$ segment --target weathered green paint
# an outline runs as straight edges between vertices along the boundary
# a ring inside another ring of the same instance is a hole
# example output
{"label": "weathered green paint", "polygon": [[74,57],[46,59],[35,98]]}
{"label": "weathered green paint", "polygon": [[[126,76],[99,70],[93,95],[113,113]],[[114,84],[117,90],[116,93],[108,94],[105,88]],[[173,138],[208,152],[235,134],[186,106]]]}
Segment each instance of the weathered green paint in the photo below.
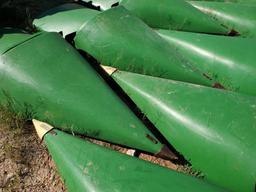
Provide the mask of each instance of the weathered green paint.
{"label": "weathered green paint", "polygon": [[167,191],[184,192],[192,192],[205,191],[209,192],[218,191],[225,191],[221,189],[206,183],[201,180],[181,174],[153,164],[105,148],[54,129],[49,133],[45,135],[44,140],[69,191],[70,192],[93,192],[143,192]]}
{"label": "weathered green paint", "polygon": [[112,6],[113,5],[119,2],[119,0],[81,0],[88,3],[91,2],[93,3],[91,4],[97,7],[100,7],[101,10],[106,10],[111,8]]}
{"label": "weathered green paint", "polygon": [[220,82],[227,89],[235,91],[252,95],[256,95],[256,64],[255,66],[256,56],[255,52],[256,48],[256,39],[238,38],[211,35],[192,33],[170,31],[168,30],[158,30],[158,32],[171,46],[175,46],[177,51],[179,51],[190,63],[211,75],[216,77],[216,81]]}
{"label": "weathered green paint", "polygon": [[64,36],[65,36],[74,32],[78,31],[80,27],[100,12],[98,11],[86,8],[83,6],[76,4],[72,3],[74,4],[64,4],[60,6],[54,8],[44,13],[38,17],[33,21],[33,23],[39,30],[51,32],[62,32]]}
{"label": "weathered green paint", "polygon": [[256,150],[256,142],[255,138],[256,132],[256,98],[232,92],[208,88],[201,86],[136,74],[118,71],[111,75],[166,138],[185,158],[191,162],[192,166],[202,172],[208,180],[235,192],[254,192],[256,177]]}
{"label": "weathered green paint", "polygon": [[205,71],[202,70],[188,60],[190,59],[183,56],[181,52],[177,51],[176,46],[172,46],[158,35],[158,34],[146,25],[139,19],[130,14],[127,10],[121,7],[117,7],[106,11],[98,15],[88,22],[77,34],[75,38],[75,46],[79,49],[83,50],[91,55],[105,65],[117,67],[118,69],[171,79],[205,85],[208,86],[214,86],[219,83]]}
{"label": "weathered green paint", "polygon": [[[103,80],[79,54],[79,53],[56,33],[43,33],[33,38],[6,52],[0,56],[0,102],[3,104],[9,101],[17,111],[25,113],[32,113],[31,116],[40,120],[45,120],[55,126],[60,127],[68,131],[87,135],[92,137],[154,153],[159,152],[162,146],[147,129],[143,124],[120,99],[106,84]],[[148,135],[154,139],[157,145],[145,136]],[[0,39],[0,48],[5,46]]]}
{"label": "weathered green paint", "polygon": [[17,29],[4,28],[0,28],[0,38],[1,42],[0,49],[0,55],[4,53],[10,49],[11,49],[16,46],[27,41],[32,38],[38,35],[38,34],[31,35],[26,33],[21,30]]}
{"label": "weathered green paint", "polygon": [[122,5],[127,9],[138,16],[150,26],[154,28],[168,29],[188,31],[215,34],[227,34],[231,31],[219,23],[205,14],[201,12],[192,6],[188,3],[182,0],[161,0],[161,2],[158,0],[151,0],[150,2],[147,0],[121,0],[119,5]]}
{"label": "weathered green paint", "polygon": [[212,2],[207,2],[191,1],[190,3],[195,7],[207,14],[213,18],[214,18],[226,26],[227,26],[232,29],[233,29],[243,36],[248,37],[256,37],[256,6],[255,2],[243,4],[234,3]]}

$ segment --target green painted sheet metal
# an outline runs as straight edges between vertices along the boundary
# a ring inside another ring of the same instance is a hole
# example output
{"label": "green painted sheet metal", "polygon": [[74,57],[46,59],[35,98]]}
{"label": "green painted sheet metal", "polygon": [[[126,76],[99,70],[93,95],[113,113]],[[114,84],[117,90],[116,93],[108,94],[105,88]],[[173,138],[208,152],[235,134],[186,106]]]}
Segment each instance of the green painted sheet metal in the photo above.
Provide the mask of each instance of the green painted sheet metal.
{"label": "green painted sheet metal", "polygon": [[[251,94],[255,94],[255,87],[250,85],[255,84],[254,71],[253,59],[254,55],[253,50],[255,46],[254,41],[244,40],[240,38],[223,37],[219,36],[211,36],[189,33],[176,32],[160,30],[160,35],[170,42],[169,51],[166,44],[153,34],[152,30],[140,22],[132,22],[132,17],[124,19],[122,19],[126,12],[109,10],[109,11],[90,20],[88,26],[86,21],[76,40],[76,44],[78,48],[82,49],[96,57],[102,63],[120,68],[120,69],[178,80],[201,84],[211,86],[219,83],[227,89]],[[179,73],[184,73],[182,76],[176,77],[169,71],[174,70],[170,63],[179,63],[179,66],[185,63],[194,71],[192,76],[205,76],[213,80],[209,81],[203,77],[203,80],[194,80],[195,77],[189,78],[183,70]],[[60,26],[54,25],[55,19],[48,18],[48,26],[53,26],[59,28],[65,27],[70,21],[64,24],[58,20]],[[146,50],[140,55],[136,55],[133,50],[135,45],[141,50]],[[231,54],[234,52],[242,52],[246,55],[251,56],[245,59],[239,54]],[[240,50],[240,45],[249,45],[249,50]],[[128,25],[133,26],[130,30],[122,29],[121,25]],[[151,36],[149,39],[143,39],[146,29]],[[131,46],[124,45],[125,41],[130,41]],[[71,17],[75,13],[71,12],[66,15]],[[50,17],[61,18],[57,14]],[[159,56],[157,61],[151,57]],[[134,27],[142,30],[137,30],[135,35]],[[161,51],[159,46],[166,47],[161,49],[166,51]],[[114,21],[115,18],[119,18],[118,22]],[[242,81],[238,79],[242,75]],[[103,22],[108,20],[108,24]],[[169,54],[171,49],[173,54]],[[147,62],[145,56],[149,58]],[[150,67],[148,63],[153,63]],[[149,50],[153,53],[148,54]],[[120,10],[123,8],[114,8]],[[200,42],[194,39],[200,39]],[[88,9],[84,9],[86,13]],[[155,68],[151,67],[155,64]],[[95,24],[96,21],[100,24]],[[138,41],[138,36],[141,39]],[[161,61],[161,64],[156,63]],[[142,25],[145,27],[142,29]]]}
{"label": "green painted sheet metal", "polygon": [[[11,102],[15,109],[20,112],[27,113],[41,120],[46,120],[52,124],[71,132],[83,134],[111,142],[116,143],[154,153],[158,153],[162,146],[147,129],[143,124],[105,83],[104,81],[78,53],[56,33],[42,33],[42,34],[20,45],[0,56],[0,91],[1,103]],[[2,46],[1,39],[0,46]]]}
{"label": "green painted sheet metal", "polygon": [[206,183],[201,180],[181,174],[153,164],[105,148],[75,137],[55,129],[45,135],[44,140],[48,148],[69,191],[74,192],[80,191],[87,192],[135,192],[152,192],[159,191],[192,192],[205,191],[209,192],[218,191],[225,191],[221,189]]}
{"label": "green painted sheet metal", "polygon": [[235,192],[254,192],[256,177],[256,150],[256,142],[255,138],[256,132],[256,98],[232,92],[208,88],[206,87],[163,79],[131,73],[117,71],[111,75],[146,115],[174,147],[178,151],[183,154],[185,158],[191,162],[192,166],[202,172],[208,180]]}
{"label": "green painted sheet metal", "polygon": [[158,0],[150,0],[152,1],[144,0],[121,0],[120,4],[135,14],[143,20],[150,26],[154,28],[158,28],[167,29],[188,31],[215,34],[227,34],[231,31],[207,15],[196,9],[188,3],[182,0],[161,0],[161,2]]}
{"label": "green painted sheet metal", "polygon": [[75,46],[79,49],[83,50],[91,55],[105,65],[117,67],[122,70],[140,73],[155,76],[200,84],[208,86],[214,86],[219,83],[215,81],[214,77],[210,77],[206,72],[201,70],[192,63],[178,51],[177,52],[176,46],[172,46],[164,40],[154,31],[146,25],[139,19],[133,16],[124,8],[120,7],[116,7],[106,11],[98,15],[87,23],[77,34],[75,38]]}
{"label": "green painted sheet metal", "polygon": [[214,18],[223,24],[234,30],[238,32],[243,36],[248,37],[256,37],[256,6],[255,2],[243,4],[234,3],[212,2],[191,1],[190,3],[195,7],[207,14],[213,18]]}
{"label": "green painted sheet metal", "polygon": [[97,7],[100,7],[101,10],[106,10],[111,8],[112,6],[113,5],[119,2],[119,0],[81,0],[88,3],[91,2],[93,3],[91,4]]}
{"label": "green painted sheet metal", "polygon": [[86,8],[85,7],[74,3],[69,3],[71,4],[64,4],[60,6],[54,8],[44,13],[36,18],[33,22],[33,23],[37,28],[37,29],[50,32],[62,32],[64,36],[65,36],[74,32],[78,31],[81,26],[100,12],[98,11]]}
{"label": "green painted sheet metal", "polygon": [[256,75],[256,64],[255,66],[256,56],[255,52],[256,48],[256,39],[243,38],[235,37],[237,38],[229,37],[201,34],[194,33],[178,32],[166,30],[158,30],[158,33],[168,42],[173,46],[175,46],[177,51],[181,52],[182,55],[194,65],[204,71],[205,71],[212,76],[215,76],[217,81],[221,83],[224,87],[230,90],[248,94],[252,95],[256,95]]}
{"label": "green painted sheet metal", "polygon": [[38,35],[38,34],[31,35],[26,33],[21,30],[17,29],[4,28],[0,28],[0,37],[1,41],[0,50],[0,55],[13,48],[18,45],[23,43],[23,42],[27,41],[32,38]]}

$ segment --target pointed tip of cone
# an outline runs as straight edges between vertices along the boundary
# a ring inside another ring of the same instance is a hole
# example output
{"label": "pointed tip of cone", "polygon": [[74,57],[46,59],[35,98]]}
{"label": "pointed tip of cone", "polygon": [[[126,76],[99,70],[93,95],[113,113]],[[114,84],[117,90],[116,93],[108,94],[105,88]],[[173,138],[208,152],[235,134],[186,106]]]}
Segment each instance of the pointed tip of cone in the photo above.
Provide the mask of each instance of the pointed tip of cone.
{"label": "pointed tip of cone", "polygon": [[45,135],[46,134],[53,129],[54,129],[54,127],[44,122],[39,121],[35,119],[32,120],[32,121],[38,135],[41,140],[43,140],[43,138]]}
{"label": "pointed tip of cone", "polygon": [[117,68],[112,67],[108,66],[101,65],[102,68],[105,72],[111,76],[111,75],[117,71]]}
{"label": "pointed tip of cone", "polygon": [[176,160],[179,158],[165,145],[164,145],[159,153],[156,154],[156,156],[164,159],[172,160]]}

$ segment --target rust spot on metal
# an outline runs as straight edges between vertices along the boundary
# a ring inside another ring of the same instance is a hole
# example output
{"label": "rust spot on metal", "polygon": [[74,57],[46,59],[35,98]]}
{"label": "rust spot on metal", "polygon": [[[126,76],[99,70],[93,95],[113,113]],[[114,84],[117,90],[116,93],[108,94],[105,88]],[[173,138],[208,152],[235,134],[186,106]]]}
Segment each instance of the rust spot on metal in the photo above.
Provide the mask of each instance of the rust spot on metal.
{"label": "rust spot on metal", "polygon": [[159,143],[157,141],[157,140],[154,139],[151,135],[147,134],[146,133],[146,137],[155,144]]}
{"label": "rust spot on metal", "polygon": [[228,36],[239,36],[241,34],[239,32],[233,29],[229,32]]}
{"label": "rust spot on metal", "polygon": [[155,154],[156,156],[164,159],[171,160],[176,160],[178,159],[177,155],[173,152],[165,145],[164,145],[159,153]]}
{"label": "rust spot on metal", "polygon": [[215,83],[211,86],[214,88],[221,89],[225,89],[225,87],[219,83]]}
{"label": "rust spot on metal", "polygon": [[56,136],[58,134],[53,130],[52,129],[49,133],[54,136]]}

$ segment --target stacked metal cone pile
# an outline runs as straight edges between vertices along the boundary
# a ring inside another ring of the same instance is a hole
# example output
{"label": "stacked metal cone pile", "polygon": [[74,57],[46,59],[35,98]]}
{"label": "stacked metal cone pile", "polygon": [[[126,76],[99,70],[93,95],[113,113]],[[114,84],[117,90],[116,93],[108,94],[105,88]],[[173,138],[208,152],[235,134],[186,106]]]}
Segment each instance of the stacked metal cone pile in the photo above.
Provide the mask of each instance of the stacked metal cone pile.
{"label": "stacked metal cone pile", "polygon": [[[241,0],[229,2],[166,0],[94,0],[71,4],[65,4],[47,11],[34,20],[34,24],[40,33],[30,34],[14,29],[0,29],[0,96],[2,105],[11,105],[18,113],[30,113],[40,138],[45,142],[69,191],[89,191],[93,192],[170,191],[216,191],[255,192],[256,179],[256,0]],[[193,167],[204,175],[203,179],[194,178],[105,148],[81,139],[78,135],[83,135],[146,152],[172,160],[183,156]],[[162,142],[137,116],[121,95],[113,88],[118,86],[151,122],[168,143]],[[93,4],[88,9],[87,4]],[[172,150],[166,146],[172,146]]]}

